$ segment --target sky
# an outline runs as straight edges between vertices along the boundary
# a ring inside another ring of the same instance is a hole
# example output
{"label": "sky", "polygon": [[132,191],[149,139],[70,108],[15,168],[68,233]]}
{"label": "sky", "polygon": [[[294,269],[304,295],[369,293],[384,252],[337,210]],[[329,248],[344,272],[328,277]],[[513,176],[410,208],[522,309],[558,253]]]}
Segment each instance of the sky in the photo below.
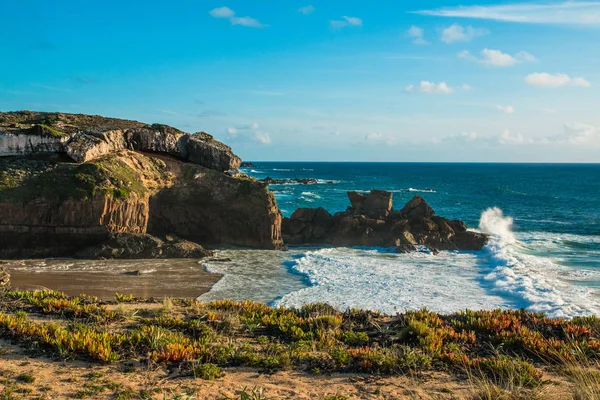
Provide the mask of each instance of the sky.
{"label": "sky", "polygon": [[600,2],[522,2],[475,0],[370,1],[358,0],[222,0],[124,1],[106,0],[101,2],[22,0],[0,2],[0,87],[0,111],[33,110],[95,114],[171,125],[188,132],[206,131],[228,144],[245,160],[321,161],[600,162]]}

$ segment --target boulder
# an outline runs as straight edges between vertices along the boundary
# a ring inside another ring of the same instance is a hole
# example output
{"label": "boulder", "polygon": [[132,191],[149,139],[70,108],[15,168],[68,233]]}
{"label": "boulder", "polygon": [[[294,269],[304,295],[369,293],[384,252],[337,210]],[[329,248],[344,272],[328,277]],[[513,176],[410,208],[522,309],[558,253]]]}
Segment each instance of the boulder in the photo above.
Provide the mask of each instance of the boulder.
{"label": "boulder", "polygon": [[75,135],[65,146],[65,151],[70,158],[79,163],[87,162],[127,148],[127,144],[123,131],[119,130],[114,131],[81,133]]}
{"label": "boulder", "polygon": [[467,231],[457,233],[453,238],[453,241],[456,246],[456,249],[463,250],[477,251],[482,249],[488,241],[489,237],[485,234],[476,232]]}
{"label": "boulder", "polygon": [[387,217],[392,210],[393,202],[392,197],[392,193],[387,191],[379,190],[371,190],[364,203],[364,210],[367,215],[377,217]]}
{"label": "boulder", "polygon": [[99,245],[88,248],[81,251],[76,254],[76,258],[91,259],[135,259],[186,258],[202,258],[212,256],[214,253],[205,249],[201,246],[195,243],[183,240],[178,240],[167,242],[153,236],[146,234],[118,233],[111,233],[109,240]]}
{"label": "boulder", "polygon": [[188,143],[190,136],[174,128],[165,125],[155,124],[154,125],[128,130],[126,137],[128,145],[132,150],[157,153],[163,153],[171,155],[181,159],[187,159],[188,155]]}
{"label": "boulder", "polygon": [[424,198],[419,195],[415,195],[404,207],[400,212],[403,215],[410,220],[415,220],[434,217],[435,213],[434,210],[427,204]]}
{"label": "boulder", "polygon": [[348,191],[347,194],[351,204],[351,208],[353,212],[357,214],[363,212],[364,208],[364,204],[367,198],[367,195],[359,192],[353,191]]}
{"label": "boulder", "polygon": [[241,159],[232,152],[231,148],[216,140],[210,135],[204,132],[201,132],[190,136],[187,145],[187,158],[190,162],[201,165],[205,167],[221,171],[236,170],[240,167]]}

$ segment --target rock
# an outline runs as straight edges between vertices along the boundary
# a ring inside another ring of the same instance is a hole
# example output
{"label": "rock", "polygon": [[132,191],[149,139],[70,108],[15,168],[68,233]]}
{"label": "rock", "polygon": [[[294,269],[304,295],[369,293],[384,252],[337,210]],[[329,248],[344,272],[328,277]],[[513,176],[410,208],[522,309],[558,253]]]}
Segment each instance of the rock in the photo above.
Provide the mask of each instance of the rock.
{"label": "rock", "polygon": [[209,168],[222,171],[237,170],[241,163],[241,159],[232,152],[231,148],[216,140],[210,135],[204,132],[201,132],[190,136],[187,146],[188,156],[189,161],[203,166]]}
{"label": "rock", "polygon": [[157,238],[147,234],[117,233],[111,233],[109,240],[97,246],[82,250],[76,254],[76,258],[91,259],[144,259],[167,258],[203,258],[214,255],[212,251],[207,251],[199,245],[185,240],[173,242],[164,242]]}
{"label": "rock", "polygon": [[[0,113],[0,136],[26,135],[36,124],[50,124],[57,134],[68,139],[61,153],[35,157],[0,157],[0,258],[23,258],[68,257],[81,250],[109,241],[111,233],[150,234],[157,236],[173,234],[197,243],[271,249],[284,249],[281,234],[281,216],[273,195],[261,181],[238,174],[228,175],[222,172],[226,168],[239,167],[239,160],[228,147],[216,141],[208,134],[189,135],[170,127],[87,115],[19,112],[15,113]],[[191,254],[194,250],[177,246],[171,249],[167,245],[160,251],[166,254]],[[78,162],[73,164],[68,155]],[[36,130],[36,135],[46,132]],[[33,140],[39,136],[28,136]]]}
{"label": "rock", "polygon": [[354,191],[350,191],[352,192],[347,192],[347,194],[351,204],[351,210],[356,214],[362,213],[364,209],[364,204],[367,198],[367,195],[365,194]]}
{"label": "rock", "polygon": [[427,204],[423,197],[416,195],[409,201],[400,212],[403,215],[410,220],[414,220],[433,217],[435,214],[434,210]]}
{"label": "rock", "polygon": [[95,133],[80,133],[75,135],[65,146],[65,150],[68,156],[72,158],[75,162],[82,163],[97,159],[112,153],[127,149],[124,133],[120,130]]}
{"label": "rock", "polygon": [[402,245],[398,246],[394,249],[395,253],[405,254],[410,253],[416,250],[416,247],[412,245],[404,244],[406,245]]}
{"label": "rock", "polygon": [[290,218],[286,220],[282,226],[286,227],[288,233],[284,240],[289,243],[308,243],[315,244],[324,243],[326,237],[333,222],[333,218],[329,212],[322,208],[300,208],[295,211]]}
{"label": "rock", "polygon": [[191,135],[166,125],[157,124],[149,125],[134,121],[129,121],[97,116],[51,113],[23,112],[0,113],[0,156],[21,155],[36,153],[65,153],[76,162],[81,163],[91,161],[127,149],[138,151],[167,154],[209,168],[223,172],[238,169],[242,160],[233,153],[230,147],[216,140],[209,134],[202,132]]}
{"label": "rock", "polygon": [[468,231],[463,231],[465,232],[460,232],[453,236],[453,240],[455,244],[457,249],[462,250],[480,251],[487,243],[489,238],[487,235],[480,233]]}
{"label": "rock", "polygon": [[138,276],[142,275],[142,274],[140,270],[136,270],[134,271],[127,271],[122,273],[122,275],[129,276]]}
{"label": "rock", "polygon": [[138,151],[168,154],[184,160],[188,158],[188,143],[191,136],[169,126],[156,124],[128,130],[126,136],[127,142],[130,149]]}
{"label": "rock", "polygon": [[415,239],[411,232],[405,231],[406,232],[401,232],[396,241],[396,246],[408,245],[413,246],[414,246],[418,244],[417,240]]}
{"label": "rock", "polygon": [[392,193],[390,192],[379,190],[371,190],[364,203],[364,209],[366,214],[370,216],[377,217],[387,217],[392,210]]}
{"label": "rock", "polygon": [[467,230],[467,226],[466,225],[463,221],[457,220],[453,220],[449,221],[446,221],[451,228],[456,232],[463,232]]}
{"label": "rock", "polygon": [[217,262],[221,263],[230,262],[232,261],[232,259],[227,257],[225,258],[212,258],[206,261],[213,262]]}
{"label": "rock", "polygon": [[241,162],[240,167],[241,168],[257,168],[255,167],[257,166],[250,162]]}
{"label": "rock", "polygon": [[325,210],[305,208],[296,210],[289,219],[285,219],[282,226],[285,242],[292,244],[331,244],[337,246],[375,246],[394,247],[396,252],[408,252],[417,250],[417,245],[427,246],[434,255],[440,250],[480,250],[487,241],[487,235],[466,231],[466,226],[460,221],[450,221],[442,217],[436,216],[433,210],[422,197],[416,196],[399,212],[392,211],[392,196],[390,192],[372,190],[369,194],[354,192],[347,192],[351,205],[346,212],[339,212],[331,216]]}

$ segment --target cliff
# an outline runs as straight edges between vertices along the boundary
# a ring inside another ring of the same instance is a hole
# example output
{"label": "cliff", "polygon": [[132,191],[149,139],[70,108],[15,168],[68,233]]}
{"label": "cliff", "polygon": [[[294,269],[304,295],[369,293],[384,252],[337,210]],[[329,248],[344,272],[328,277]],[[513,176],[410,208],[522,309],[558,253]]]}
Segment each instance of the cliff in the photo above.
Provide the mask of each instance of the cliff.
{"label": "cliff", "polygon": [[[241,161],[229,148],[204,132],[191,135],[164,125],[149,125],[137,122],[95,116],[49,113],[18,112],[0,114],[0,156],[0,198],[0,258],[69,256],[86,247],[97,245],[114,238],[115,233],[168,235],[172,234],[204,244],[231,245],[271,249],[283,247],[281,236],[281,217],[274,198],[264,184],[244,175],[223,172],[236,169]],[[47,146],[35,145],[41,143],[53,143]]]}

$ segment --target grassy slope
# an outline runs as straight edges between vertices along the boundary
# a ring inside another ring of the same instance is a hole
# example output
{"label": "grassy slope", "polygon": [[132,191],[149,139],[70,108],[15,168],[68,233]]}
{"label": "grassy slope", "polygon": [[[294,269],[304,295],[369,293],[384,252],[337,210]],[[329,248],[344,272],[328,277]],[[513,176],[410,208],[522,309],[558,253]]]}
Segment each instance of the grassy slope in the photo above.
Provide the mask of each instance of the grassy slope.
{"label": "grassy slope", "polygon": [[439,371],[451,374],[485,392],[484,398],[503,398],[489,393],[519,393],[520,398],[534,398],[544,386],[543,371],[548,369],[568,380],[578,382],[575,390],[587,389],[594,396],[600,393],[598,362],[600,358],[600,320],[595,317],[560,320],[522,311],[469,311],[448,315],[440,315],[424,310],[391,316],[355,310],[341,313],[324,304],[309,305],[299,310],[272,308],[258,303],[223,301],[200,303],[189,300],[166,300],[160,308],[148,309],[147,304],[128,296],[117,296],[117,302],[131,304],[116,309],[87,296],[68,297],[58,292],[6,292],[0,300],[0,336],[16,340],[33,354],[68,359],[82,359],[100,365],[122,366],[135,359],[147,365],[163,365],[170,370],[210,380],[219,378],[223,367],[248,367],[267,372],[282,370],[301,370],[317,375],[339,372],[393,376]]}
{"label": "grassy slope", "polygon": [[[82,164],[76,164],[68,162],[49,162],[48,157],[28,158],[18,158],[14,157],[0,158],[0,201],[27,202],[42,199],[49,201],[61,202],[69,200],[91,199],[100,194],[110,194],[115,198],[127,198],[132,192],[141,195],[146,194],[147,190],[143,183],[143,173],[160,180],[166,172],[159,162],[138,153],[126,152],[121,154],[117,154]],[[142,170],[138,170],[128,165],[126,157],[130,157],[142,166]]]}

